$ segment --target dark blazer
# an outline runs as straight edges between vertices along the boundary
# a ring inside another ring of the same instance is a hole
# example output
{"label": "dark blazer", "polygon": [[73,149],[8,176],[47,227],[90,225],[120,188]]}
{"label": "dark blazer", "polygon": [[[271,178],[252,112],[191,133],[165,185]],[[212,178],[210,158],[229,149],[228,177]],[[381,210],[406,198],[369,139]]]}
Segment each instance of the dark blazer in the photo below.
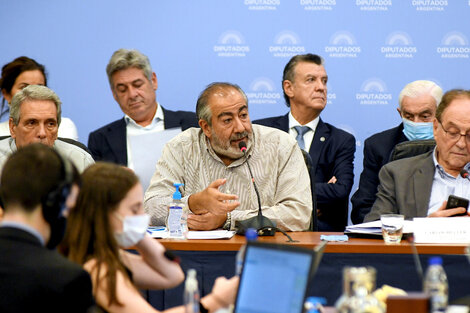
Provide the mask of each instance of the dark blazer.
{"label": "dark blazer", "polygon": [[427,215],[435,171],[435,167],[433,159],[433,150],[423,154],[413,157],[398,160],[388,163],[382,167],[379,174],[380,182],[378,189],[377,198],[370,212],[365,216],[364,221],[366,222],[380,219],[381,214],[393,213],[405,215],[405,219],[411,219],[415,217],[426,217]]}
{"label": "dark blazer", "polygon": [[4,313],[13,312],[86,312],[93,304],[92,287],[90,275],[78,265],[69,261],[55,251],[49,250],[42,246],[37,238],[31,234],[23,230],[11,227],[0,227],[0,312]]}
{"label": "dark blazer", "polygon": [[388,162],[392,151],[397,144],[408,140],[403,132],[403,123],[398,126],[373,135],[364,141],[363,171],[360,176],[359,188],[351,198],[352,208],[351,215],[351,219],[354,224],[362,223],[366,214],[370,212],[372,206],[376,198],[377,188],[379,184],[379,179],[378,175],[381,168]]}
{"label": "dark blazer", "polygon": [[[316,129],[312,143],[310,147],[309,154],[312,160],[312,166],[315,170],[315,183],[317,201],[320,214],[318,218],[319,222],[319,230],[343,231],[347,223],[349,195],[354,181],[353,165],[354,155],[356,146],[354,136],[327,123],[325,123],[320,119]],[[287,115],[252,121],[254,123],[272,127],[288,132],[289,128],[288,113]],[[334,176],[338,179],[336,184],[326,184]],[[326,223],[325,227],[322,227],[322,223]]]}
{"label": "dark blazer", "polygon": [[[107,161],[127,166],[127,152],[126,129],[126,121],[122,118],[104,126],[90,133],[88,141],[88,147],[95,161]],[[167,110],[162,107],[164,116],[164,128],[167,129],[180,127],[183,131],[191,127],[199,127],[195,113],[186,111],[173,111]]]}

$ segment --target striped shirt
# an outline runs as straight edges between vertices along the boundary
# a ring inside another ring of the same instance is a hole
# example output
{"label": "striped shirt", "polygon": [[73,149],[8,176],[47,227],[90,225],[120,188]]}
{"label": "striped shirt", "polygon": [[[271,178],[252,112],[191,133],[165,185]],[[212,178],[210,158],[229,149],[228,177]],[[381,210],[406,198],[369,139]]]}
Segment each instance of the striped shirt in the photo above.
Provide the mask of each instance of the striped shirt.
{"label": "striped shirt", "polygon": [[[171,201],[175,189],[172,183],[185,183],[181,189],[183,200],[186,204],[190,195],[204,190],[209,184],[217,179],[227,178],[226,184],[220,187],[220,191],[238,195],[240,204],[231,214],[231,224],[233,229],[236,220],[243,220],[255,216],[258,210],[257,198],[251,180],[245,158],[241,158],[226,166],[213,150],[207,138],[201,129],[192,128],[183,132],[167,143],[163,149],[162,156],[157,163],[155,172],[145,195],[144,207],[146,212],[152,216],[152,225],[164,225],[168,210],[167,206]],[[279,130],[259,125],[252,125],[253,133],[253,143],[247,153],[252,172],[260,194],[263,215],[276,222],[279,228],[290,231],[299,231],[308,229],[312,210],[310,179],[302,154],[295,140],[288,134]]]}

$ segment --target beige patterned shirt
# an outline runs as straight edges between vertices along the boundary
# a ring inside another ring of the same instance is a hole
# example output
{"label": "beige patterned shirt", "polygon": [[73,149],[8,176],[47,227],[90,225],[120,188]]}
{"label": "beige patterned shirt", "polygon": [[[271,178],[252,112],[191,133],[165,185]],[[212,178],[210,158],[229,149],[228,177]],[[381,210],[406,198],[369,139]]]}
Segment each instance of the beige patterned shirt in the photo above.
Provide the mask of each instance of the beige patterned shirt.
{"label": "beige patterned shirt", "polygon": [[[235,221],[249,218],[257,215],[258,203],[245,158],[241,158],[226,166],[213,150],[208,140],[200,128],[192,128],[183,132],[167,143],[164,148],[161,157],[156,165],[156,169],[145,195],[144,207],[146,212],[150,214],[154,225],[164,225],[167,214],[167,204],[171,202],[172,195],[175,190],[172,183],[185,183],[181,189],[182,195],[182,201],[187,202],[190,195],[201,191],[218,178],[227,178],[227,183],[218,189],[223,192],[238,195],[240,204],[231,214],[231,224],[233,230]],[[252,125],[253,131],[253,144],[247,152],[248,159],[260,194],[263,215],[275,221],[280,229],[291,231],[300,231],[308,229],[312,211],[311,192],[309,175],[301,152],[295,140],[288,134],[276,129],[258,125]]]}

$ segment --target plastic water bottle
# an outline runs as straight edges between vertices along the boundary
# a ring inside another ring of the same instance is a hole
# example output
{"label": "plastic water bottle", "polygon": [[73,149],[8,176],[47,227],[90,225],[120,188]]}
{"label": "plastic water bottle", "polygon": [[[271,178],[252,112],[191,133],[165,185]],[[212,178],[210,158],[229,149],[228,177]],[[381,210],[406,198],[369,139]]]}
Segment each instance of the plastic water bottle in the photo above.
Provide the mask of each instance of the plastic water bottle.
{"label": "plastic water bottle", "polygon": [[173,199],[168,208],[168,216],[166,226],[168,230],[170,238],[181,239],[185,239],[188,231],[187,224],[187,211],[184,204],[181,200],[181,194],[179,191],[179,187],[183,185],[183,184],[174,183],[176,190],[173,195]]}
{"label": "plastic water bottle", "polygon": [[184,297],[185,313],[199,313],[199,297],[198,282],[196,278],[196,270],[192,269],[188,269],[186,281],[185,282]]}
{"label": "plastic water bottle", "polygon": [[[247,245],[245,245],[241,247],[236,256],[236,262],[235,273],[236,275],[240,275],[242,270],[244,257],[246,246]],[[257,232],[254,228],[250,228],[246,230],[245,236],[247,241],[256,241],[258,236]]]}
{"label": "plastic water bottle", "polygon": [[423,288],[426,293],[430,295],[431,299],[431,312],[445,312],[447,306],[448,300],[448,286],[447,277],[445,272],[442,266],[442,257],[433,257],[429,259],[429,265],[426,272],[424,279]]}

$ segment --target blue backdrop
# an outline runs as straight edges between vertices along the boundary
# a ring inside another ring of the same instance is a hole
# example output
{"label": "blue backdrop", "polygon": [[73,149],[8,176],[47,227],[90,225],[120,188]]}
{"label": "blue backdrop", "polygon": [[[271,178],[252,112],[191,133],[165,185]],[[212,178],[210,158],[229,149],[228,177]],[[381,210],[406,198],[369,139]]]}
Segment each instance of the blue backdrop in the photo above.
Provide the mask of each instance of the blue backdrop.
{"label": "blue backdrop", "polygon": [[292,55],[311,52],[325,57],[329,81],[328,105],[322,114],[323,120],[353,133],[358,141],[355,164],[356,182],[362,169],[362,142],[371,134],[397,125],[401,121],[396,111],[398,94],[406,83],[419,79],[434,80],[446,90],[454,88],[470,88],[470,24],[470,0],[213,0],[134,0],[93,1],[89,0],[5,1],[0,2],[0,65],[4,64],[21,55],[27,55],[46,65],[49,75],[49,86],[56,91],[64,103],[63,112],[76,123],[81,141],[86,144],[89,132],[122,116],[120,109],[112,97],[105,72],[106,65],[113,52],[120,48],[137,48],[149,57],[158,79],[157,101],[169,109],[194,110],[197,95],[209,83],[215,81],[229,81],[239,84],[246,92],[250,100],[251,119],[283,114],[288,112],[282,97],[281,80],[283,67]]}

